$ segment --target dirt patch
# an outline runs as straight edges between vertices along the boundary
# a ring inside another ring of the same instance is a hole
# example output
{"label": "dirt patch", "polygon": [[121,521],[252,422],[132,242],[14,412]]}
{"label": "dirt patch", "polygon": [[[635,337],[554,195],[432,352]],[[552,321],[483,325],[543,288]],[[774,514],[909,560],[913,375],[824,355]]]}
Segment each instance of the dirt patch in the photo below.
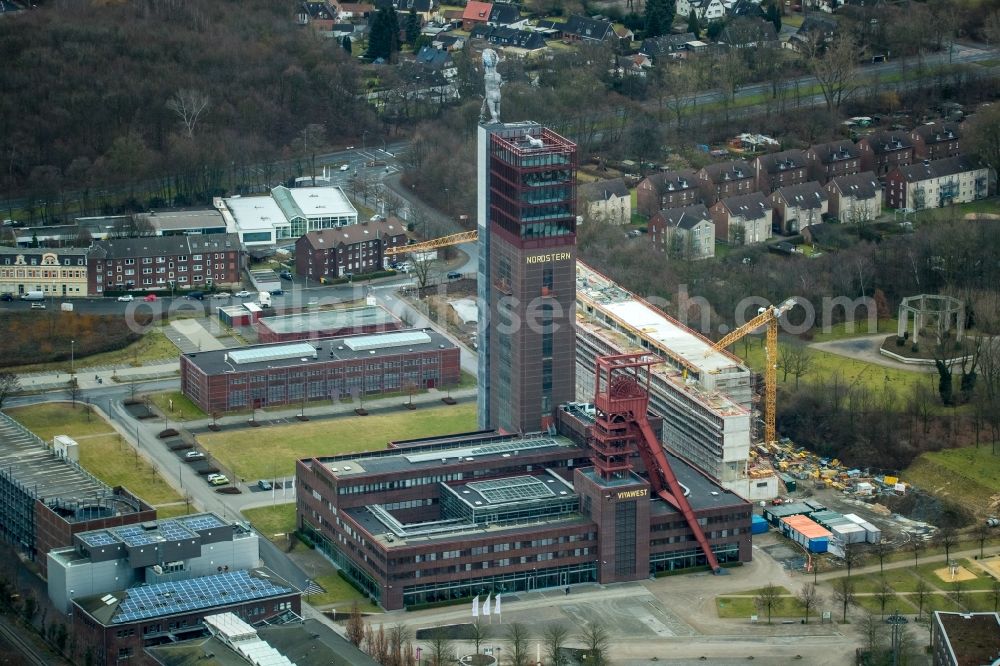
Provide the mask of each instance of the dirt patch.
{"label": "dirt patch", "polygon": [[937,577],[944,582],[962,582],[977,579],[975,575],[963,566],[958,566],[953,569],[950,567],[943,567],[935,570],[934,572]]}
{"label": "dirt patch", "polygon": [[913,520],[930,523],[939,526],[951,526],[957,528],[965,527],[973,521],[973,517],[968,509],[950,501],[918,489],[914,489],[904,495],[897,496],[885,495],[879,499],[892,511]]}
{"label": "dirt patch", "polygon": [[989,574],[998,579],[1000,579],[1000,559],[993,558],[988,560],[980,560],[979,563]]}

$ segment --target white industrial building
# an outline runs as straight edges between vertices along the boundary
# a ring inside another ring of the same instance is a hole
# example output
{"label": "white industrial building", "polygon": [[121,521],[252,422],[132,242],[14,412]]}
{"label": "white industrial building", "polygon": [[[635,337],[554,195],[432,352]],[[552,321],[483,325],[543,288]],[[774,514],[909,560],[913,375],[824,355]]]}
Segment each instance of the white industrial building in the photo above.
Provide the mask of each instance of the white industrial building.
{"label": "white industrial building", "polygon": [[577,397],[588,401],[593,394],[594,359],[601,355],[647,350],[664,359],[665,363],[654,368],[650,397],[652,410],[663,418],[663,441],[668,449],[693,463],[726,488],[749,500],[770,499],[778,495],[778,478],[770,467],[751,464],[752,387],[750,371],[736,356],[710,348],[713,343],[579,261],[577,267]]}
{"label": "white industrial building", "polygon": [[290,188],[280,186],[272,189],[268,196],[216,198],[213,203],[225,219],[228,232],[238,233],[245,247],[272,245],[286,240],[293,241],[309,231],[347,226],[358,223],[358,212],[340,187],[316,187]]}
{"label": "white industrial building", "polygon": [[207,576],[223,572],[251,569],[259,566],[259,546],[257,534],[239,524],[224,520],[214,513],[204,513],[79,533],[73,536],[73,546],[51,550],[47,555],[48,573],[48,594],[55,607],[63,613],[69,612],[73,599],[136,586]]}

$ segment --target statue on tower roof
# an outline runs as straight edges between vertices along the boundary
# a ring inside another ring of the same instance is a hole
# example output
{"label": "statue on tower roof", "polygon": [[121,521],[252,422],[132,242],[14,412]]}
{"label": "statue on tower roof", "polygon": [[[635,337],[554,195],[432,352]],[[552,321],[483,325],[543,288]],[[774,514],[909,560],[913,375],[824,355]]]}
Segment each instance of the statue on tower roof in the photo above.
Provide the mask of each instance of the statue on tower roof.
{"label": "statue on tower roof", "polygon": [[491,122],[495,124],[500,123],[499,112],[501,97],[500,88],[502,84],[502,78],[497,70],[500,59],[496,52],[488,48],[483,51],[482,60],[484,66],[485,98],[481,109],[480,120],[485,122],[487,108],[489,111]]}

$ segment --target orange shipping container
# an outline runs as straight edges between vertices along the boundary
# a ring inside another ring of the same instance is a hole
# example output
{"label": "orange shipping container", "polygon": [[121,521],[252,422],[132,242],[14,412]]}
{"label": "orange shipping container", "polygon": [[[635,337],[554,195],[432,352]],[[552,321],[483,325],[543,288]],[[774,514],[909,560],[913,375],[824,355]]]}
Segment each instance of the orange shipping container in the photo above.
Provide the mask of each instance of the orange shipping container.
{"label": "orange shipping container", "polygon": [[801,534],[808,539],[828,537],[832,536],[830,532],[806,516],[802,515],[796,515],[783,518],[781,522],[785,524],[790,528]]}

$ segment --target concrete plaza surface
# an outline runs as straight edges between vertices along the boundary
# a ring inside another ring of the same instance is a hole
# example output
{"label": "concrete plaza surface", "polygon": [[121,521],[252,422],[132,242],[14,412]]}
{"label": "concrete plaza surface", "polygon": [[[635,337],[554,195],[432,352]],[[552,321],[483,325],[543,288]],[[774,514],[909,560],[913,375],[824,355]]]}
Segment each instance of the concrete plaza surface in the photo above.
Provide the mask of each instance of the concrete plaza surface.
{"label": "concrete plaza surface", "polygon": [[[611,639],[609,654],[613,664],[730,664],[752,662],[772,666],[807,664],[819,666],[842,666],[854,663],[855,649],[863,643],[853,624],[821,623],[814,615],[808,625],[777,620],[769,626],[764,620],[753,624],[747,619],[719,619],[716,612],[715,596],[762,587],[770,582],[796,592],[813,577],[788,572],[755,545],[753,563],[727,570],[728,575],[685,574],[638,582],[609,585],[585,585],[572,588],[568,596],[562,588],[502,596],[502,624],[493,617],[493,645],[506,649],[503,626],[515,622],[526,624],[533,636],[529,652],[533,655],[546,625],[561,621],[572,634],[568,646],[578,646],[574,636],[587,621],[599,621],[606,627]],[[423,611],[393,611],[378,619],[387,626],[402,622],[414,630],[443,625],[473,622],[469,604]],[[829,594],[819,610],[837,611]],[[463,654],[474,652],[471,642],[464,642],[456,652]]]}

